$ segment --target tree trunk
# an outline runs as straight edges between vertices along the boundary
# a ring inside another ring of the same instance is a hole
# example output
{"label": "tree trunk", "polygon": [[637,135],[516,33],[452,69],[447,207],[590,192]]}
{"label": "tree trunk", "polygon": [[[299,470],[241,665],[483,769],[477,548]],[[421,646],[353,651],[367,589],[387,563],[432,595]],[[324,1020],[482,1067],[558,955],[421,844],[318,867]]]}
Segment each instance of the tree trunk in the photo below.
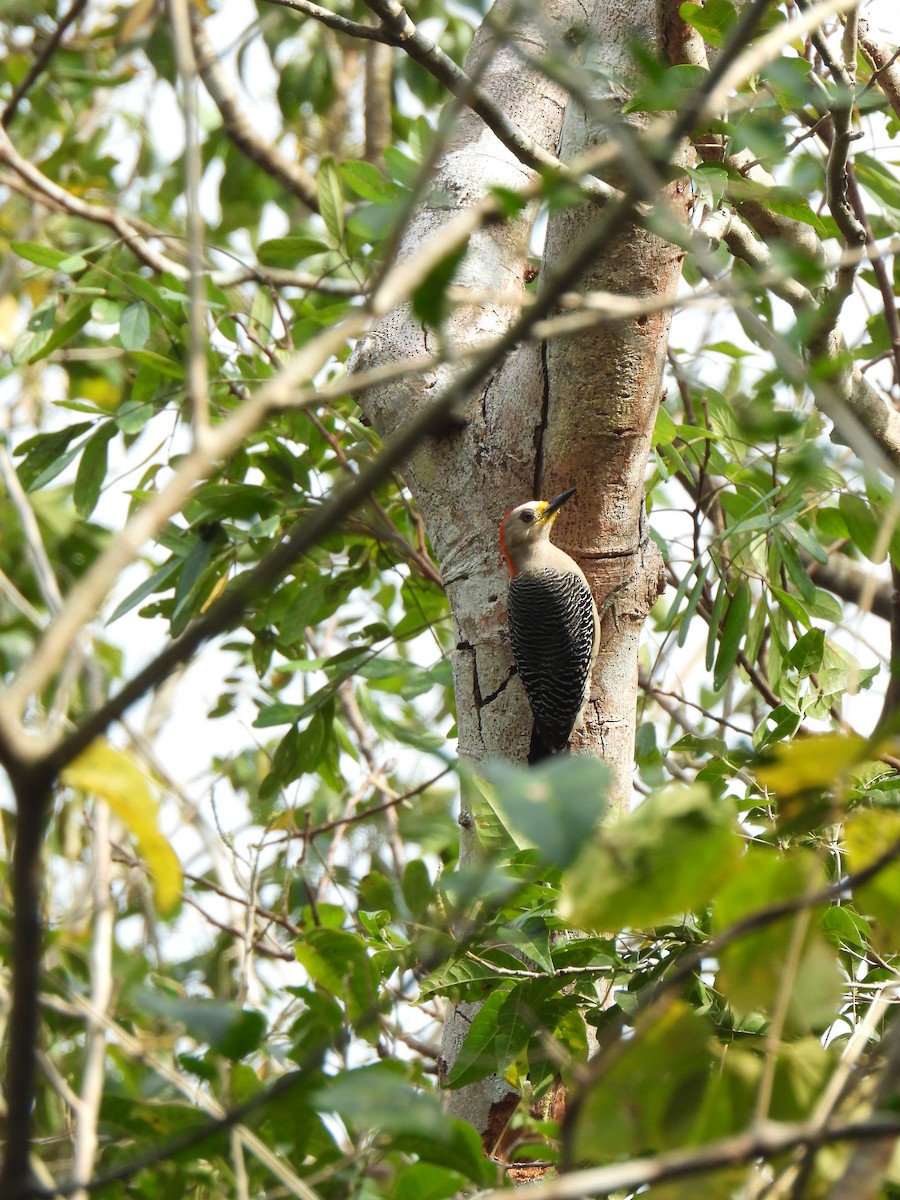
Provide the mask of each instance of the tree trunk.
{"label": "tree trunk", "polygon": [[[582,749],[606,758],[614,773],[614,807],[630,803],[640,628],[662,585],[660,554],[646,531],[642,486],[658,404],[670,316],[659,312],[541,345],[526,343],[511,354],[460,414],[460,424],[419,448],[405,471],[441,565],[455,630],[454,673],[461,757],[475,763],[491,755],[526,762],[533,724],[522,686],[514,671],[506,626],[507,573],[498,550],[498,526],[506,510],[525,499],[554,494],[576,484],[579,493],[560,519],[556,540],[581,561],[600,605],[611,588],[624,584],[607,618]],[[511,17],[516,26],[511,42],[498,42],[485,26],[478,32],[466,65],[487,92],[537,145],[554,152],[561,135],[565,160],[604,140],[602,126],[570,101],[565,92],[532,66],[551,49],[572,62],[572,30],[584,30],[585,8],[568,0],[541,6],[540,16],[525,24],[511,0],[498,0],[491,14],[494,29]],[[455,348],[502,335],[518,313],[526,281],[526,244],[533,212],[503,225],[491,225],[474,236],[455,282],[471,289],[477,300],[456,310],[442,333]],[[459,208],[477,203],[490,186],[521,188],[533,175],[468,111],[437,167],[433,193],[441,202],[419,207],[402,243],[400,257],[412,257]],[[599,262],[587,263],[579,285],[633,296],[672,295],[678,283],[681,253],[631,225]],[[631,80],[629,45],[636,34],[648,49],[659,45],[653,0],[600,0],[587,41],[589,65],[618,81],[609,94],[618,111]],[[368,369],[396,358],[430,354],[432,335],[403,307],[381,322],[354,353],[353,369]],[[497,1077],[450,1094],[450,1107],[478,1128],[490,1153],[519,1098]],[[365,412],[382,435],[388,435],[453,375],[447,366],[414,383],[373,388],[361,399]],[[544,262],[550,265],[598,215],[597,207],[587,204],[555,215],[548,230]],[[468,1030],[472,1006],[460,1006],[447,1017],[443,1051],[449,1066]],[[463,862],[476,854],[474,830],[464,796],[461,818]],[[686,201],[684,183],[673,186],[669,199],[683,211]]]}
{"label": "tree trunk", "polygon": [[[581,744],[611,765],[615,781],[610,803],[621,810],[631,801],[640,632],[649,610],[664,588],[661,553],[649,536],[644,507],[644,479],[659,402],[672,312],[667,310],[599,325],[576,336],[548,341],[544,361],[546,412],[538,445],[539,491],[548,497],[576,485],[577,497],[561,511],[554,539],[582,565],[602,612],[604,598],[619,587],[607,612]],[[595,6],[585,65],[595,81],[588,112],[573,99],[567,107],[559,157],[569,162],[607,139],[610,109],[614,119],[637,85],[629,47],[634,42],[662,56],[655,0],[601,0]],[[674,300],[680,276],[683,251],[632,224],[584,271],[577,284],[579,291],[599,290],[634,298]],[[561,209],[549,222],[543,262],[554,264],[597,218],[596,206]],[[672,211],[684,219],[689,201],[688,180],[681,178],[663,193]],[[620,187],[626,181],[609,175],[605,181]]]}

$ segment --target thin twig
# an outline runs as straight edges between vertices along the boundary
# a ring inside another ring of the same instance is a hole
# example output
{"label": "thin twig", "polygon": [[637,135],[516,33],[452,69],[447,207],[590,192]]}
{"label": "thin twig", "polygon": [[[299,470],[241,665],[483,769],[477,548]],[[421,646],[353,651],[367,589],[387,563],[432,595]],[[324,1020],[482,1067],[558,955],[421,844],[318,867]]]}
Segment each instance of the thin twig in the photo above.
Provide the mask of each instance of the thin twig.
{"label": "thin twig", "polygon": [[[109,809],[103,801],[95,800],[93,809],[92,832],[92,882],[93,914],[90,949],[90,1000],[92,1012],[107,1014],[112,993],[112,949],[115,931],[115,911],[110,892],[111,858]],[[86,1182],[92,1174],[98,1149],[98,1121],[106,1078],[106,1033],[102,1023],[89,1016],[86,1021],[83,1073],[76,1116],[72,1166],[72,1178]],[[75,1200],[85,1200],[87,1192],[75,1192]]]}
{"label": "thin twig", "polygon": [[393,40],[388,32],[380,27],[353,21],[343,17],[308,0],[266,0],[266,2],[290,9],[315,20],[335,31],[358,39],[393,44]]}
{"label": "thin twig", "polygon": [[5,128],[13,120],[21,103],[50,62],[66,31],[79,16],[87,5],[87,0],[73,0],[72,4],[60,19],[56,28],[45,43],[26,74],[14,90],[12,96],[0,116],[0,123]]}
{"label": "thin twig", "polygon": [[54,615],[62,608],[63,600],[53,569],[43,543],[43,539],[33,510],[13,465],[6,446],[0,442],[0,476],[19,519],[24,536],[26,553],[30,561],[38,588],[49,611]]}
{"label": "thin twig", "polygon": [[[749,934],[791,915],[836,901],[862,887],[900,857],[900,840],[897,840],[867,866],[817,891],[780,900],[744,917],[731,926],[683,954],[673,965],[671,971],[641,993],[627,1012],[622,1011],[605,1027],[602,1051],[583,1067],[571,1092],[562,1128],[563,1162],[571,1162],[573,1136],[579,1113],[589,1093],[628,1045],[632,1045],[643,1029],[651,1027],[653,1015],[665,1009],[673,995],[700,969],[706,960],[717,958],[725,949]],[[634,1030],[630,1040],[622,1039],[626,1028]]]}
{"label": "thin twig", "polygon": [[241,109],[235,94],[220,63],[219,58],[203,26],[199,10],[193,5],[190,10],[190,30],[199,73],[222,118],[224,132],[244,154],[280,184],[290,194],[295,196],[314,212],[319,210],[317,181],[302,165],[287,158],[271,142],[260,136]]}
{"label": "thin twig", "polygon": [[191,37],[190,0],[169,0],[170,21],[184,126],[184,190],[187,212],[186,236],[188,280],[188,354],[187,387],[192,416],[193,437],[200,444],[205,438],[209,424],[209,413],[204,246],[204,222],[199,200],[202,166],[199,139],[199,123],[197,89],[197,69]]}

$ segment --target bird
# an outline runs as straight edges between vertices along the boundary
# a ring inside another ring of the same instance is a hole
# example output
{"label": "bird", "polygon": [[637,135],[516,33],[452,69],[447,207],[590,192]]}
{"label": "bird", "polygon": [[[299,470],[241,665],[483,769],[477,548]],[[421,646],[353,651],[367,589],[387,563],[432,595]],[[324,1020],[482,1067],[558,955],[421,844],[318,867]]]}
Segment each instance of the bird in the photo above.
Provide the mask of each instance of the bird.
{"label": "bird", "polygon": [[523,683],[534,717],[529,763],[566,751],[572,732],[579,727],[589,693],[592,670],[598,654],[600,637],[600,617],[588,582],[577,562],[549,540],[553,524],[561,507],[576,493],[573,487],[548,501],[536,500],[520,504],[507,512],[500,525],[500,547],[510,572],[508,599],[508,627],[517,671]]}

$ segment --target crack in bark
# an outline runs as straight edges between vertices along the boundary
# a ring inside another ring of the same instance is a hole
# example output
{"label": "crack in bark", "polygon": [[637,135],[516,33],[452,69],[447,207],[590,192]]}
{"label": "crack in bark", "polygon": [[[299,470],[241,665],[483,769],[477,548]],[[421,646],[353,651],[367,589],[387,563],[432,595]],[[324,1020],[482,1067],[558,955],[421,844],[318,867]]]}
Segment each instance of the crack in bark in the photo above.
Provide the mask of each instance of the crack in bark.
{"label": "crack in bark", "polygon": [[472,686],[473,710],[477,717],[478,729],[480,741],[484,746],[484,734],[481,715],[483,710],[497,699],[508,687],[512,679],[517,673],[515,665],[511,667],[504,678],[494,691],[485,695],[482,694],[479,678],[477,658],[477,650],[474,644],[466,641],[459,641],[455,648],[456,652],[470,654],[472,661]]}
{"label": "crack in bark", "polygon": [[642,543],[636,547],[629,549],[619,550],[588,552],[580,552],[578,556],[580,560],[594,562],[623,559],[637,555],[641,553]]}
{"label": "crack in bark", "polygon": [[509,685],[512,679],[517,673],[516,667],[512,665],[506,677],[498,687],[491,693],[481,698],[481,706],[485,707],[497,699],[506,689]]}
{"label": "crack in bark", "polygon": [[547,355],[547,341],[541,343],[541,358],[542,392],[540,417],[535,432],[535,468],[533,490],[533,498],[539,498],[541,494],[541,483],[543,471],[544,447],[544,437],[548,427],[550,399],[550,390],[549,371]]}

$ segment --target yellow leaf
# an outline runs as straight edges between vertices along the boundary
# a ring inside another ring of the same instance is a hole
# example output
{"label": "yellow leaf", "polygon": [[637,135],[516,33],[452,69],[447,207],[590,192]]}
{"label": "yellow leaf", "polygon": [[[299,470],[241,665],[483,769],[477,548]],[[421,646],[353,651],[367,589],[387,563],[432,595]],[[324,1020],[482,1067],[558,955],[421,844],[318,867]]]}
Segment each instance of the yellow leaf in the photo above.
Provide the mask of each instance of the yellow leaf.
{"label": "yellow leaf", "polygon": [[151,29],[143,27],[150,22],[154,16],[155,0],[137,0],[123,24],[117,40],[120,45],[127,45],[134,41],[139,34],[147,35]]}
{"label": "yellow leaf", "polygon": [[825,788],[834,783],[844,773],[864,760],[872,752],[869,743],[861,737],[833,732],[800,738],[788,744],[778,746],[775,752],[776,761],[758,769],[756,773],[759,783],[781,796],[790,796],[809,789]]}
{"label": "yellow leaf", "polygon": [[205,613],[208,609],[225,589],[228,581],[228,574],[227,572],[222,575],[218,579],[211,590],[209,595],[204,602],[201,608],[201,613]]}
{"label": "yellow leaf", "polygon": [[82,398],[89,400],[106,411],[113,411],[119,406],[123,397],[121,388],[103,376],[98,375],[82,380],[79,389],[79,393]]}
{"label": "yellow leaf", "polygon": [[[872,932],[874,944],[883,953],[896,954],[900,942],[896,917],[900,900],[900,862],[896,858],[887,864],[866,883],[853,887],[854,903],[862,915],[873,922]],[[900,841],[900,814],[880,807],[873,809],[858,808],[847,818],[844,828],[848,873],[855,874],[872,865]]]}
{"label": "yellow leaf", "polygon": [[170,912],[178,902],[182,885],[180,864],[170,844],[161,833],[158,826],[158,804],[149,780],[130,755],[98,738],[62,772],[61,779],[67,786],[92,794],[105,801],[113,812],[132,832],[153,879],[157,905],[161,912]]}
{"label": "yellow leaf", "polygon": [[0,298],[0,349],[7,350],[12,346],[22,324],[20,307],[17,301],[11,294],[7,293]]}

